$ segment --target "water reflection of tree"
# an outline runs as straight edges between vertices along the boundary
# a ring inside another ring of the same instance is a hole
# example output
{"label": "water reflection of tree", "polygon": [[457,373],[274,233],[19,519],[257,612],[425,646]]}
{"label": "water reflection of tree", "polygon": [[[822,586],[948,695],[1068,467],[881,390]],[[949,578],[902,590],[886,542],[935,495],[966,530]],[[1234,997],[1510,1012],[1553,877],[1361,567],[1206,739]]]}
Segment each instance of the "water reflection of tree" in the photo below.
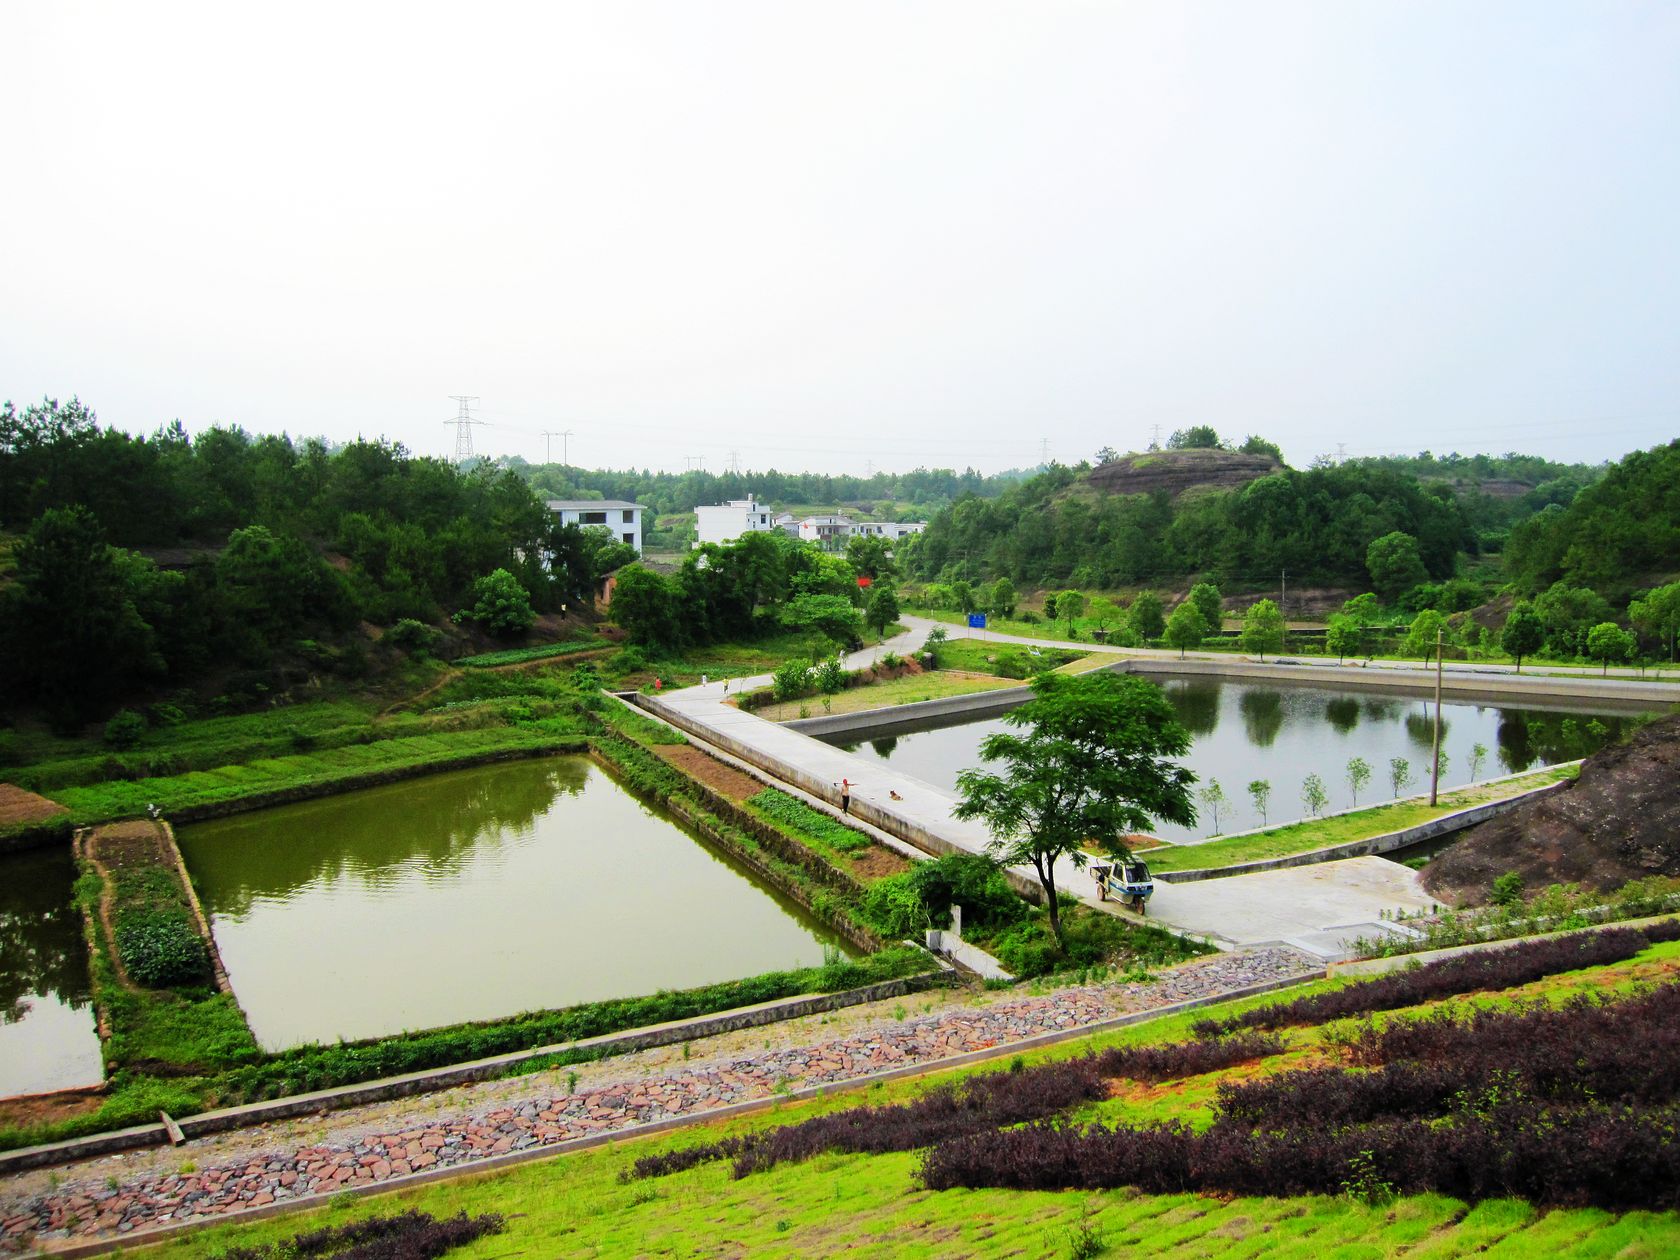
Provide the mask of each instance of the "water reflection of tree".
{"label": "water reflection of tree", "polygon": [[1268,747],[1273,744],[1284,723],[1283,695],[1277,691],[1250,688],[1244,691],[1239,700],[1239,706],[1250,742],[1259,747]]}
{"label": "water reflection of tree", "polygon": [[871,748],[881,759],[889,759],[898,746],[899,740],[897,736],[888,736],[869,740]]}
{"label": "water reflection of tree", "polygon": [[1373,722],[1393,721],[1398,717],[1400,710],[1400,703],[1390,699],[1368,698],[1361,703],[1366,720]]}
{"label": "water reflection of tree", "polygon": [[1568,714],[1521,710],[1501,711],[1497,738],[1501,763],[1512,773],[1525,770],[1538,762],[1552,763],[1576,760],[1589,756],[1621,737],[1625,720],[1612,716]]}
{"label": "water reflection of tree", "polygon": [[1195,681],[1176,684],[1166,690],[1167,697],[1173,706],[1180,722],[1193,736],[1212,734],[1218,725],[1221,688],[1220,683]]}
{"label": "water reflection of tree", "polygon": [[[1404,726],[1409,739],[1421,749],[1427,751],[1433,749],[1434,713],[1421,713],[1412,712],[1405,715]],[[1444,745],[1451,725],[1444,715],[1441,724],[1441,737]]]}
{"label": "water reflection of tree", "polygon": [[220,914],[244,914],[257,897],[285,898],[312,882],[352,876],[376,883],[417,862],[431,868],[451,867],[470,850],[500,843],[504,835],[526,833],[560,796],[581,792],[591,772],[588,762],[576,757],[513,763],[423,778],[385,787],[214,824],[187,836],[188,863]]}
{"label": "water reflection of tree", "polygon": [[89,1000],[85,946],[81,938],[79,914],[70,902],[74,867],[68,855],[52,852],[11,855],[0,861],[0,1022],[15,1023],[27,1011],[29,998],[50,994],[79,1007]]}
{"label": "water reflection of tree", "polygon": [[1336,731],[1344,735],[1351,733],[1358,725],[1360,718],[1360,704],[1357,699],[1345,696],[1332,697],[1327,703],[1325,712],[1327,720]]}

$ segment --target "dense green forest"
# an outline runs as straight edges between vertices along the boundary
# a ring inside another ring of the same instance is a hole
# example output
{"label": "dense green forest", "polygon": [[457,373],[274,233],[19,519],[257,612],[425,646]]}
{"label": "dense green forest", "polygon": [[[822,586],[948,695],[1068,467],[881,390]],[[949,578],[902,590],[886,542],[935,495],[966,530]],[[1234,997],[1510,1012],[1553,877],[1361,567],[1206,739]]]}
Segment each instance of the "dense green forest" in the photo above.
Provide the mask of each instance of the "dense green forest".
{"label": "dense green forest", "polygon": [[331,452],[322,444],[215,427],[193,440],[176,424],[143,438],[102,426],[84,404],[47,401],[20,411],[9,403],[0,412],[0,525],[14,537],[0,611],[0,654],[27,667],[6,670],[0,684],[6,699],[34,701],[66,716],[87,715],[141,685],[179,685],[213,670],[236,670],[230,693],[253,698],[271,685],[264,673],[282,662],[351,675],[366,667],[359,623],[413,623],[410,634],[462,610],[505,632],[590,590],[600,571],[622,562],[624,549],[577,527],[560,528],[523,477],[488,467],[464,474],[442,460],[414,457],[392,443],[358,441]]}

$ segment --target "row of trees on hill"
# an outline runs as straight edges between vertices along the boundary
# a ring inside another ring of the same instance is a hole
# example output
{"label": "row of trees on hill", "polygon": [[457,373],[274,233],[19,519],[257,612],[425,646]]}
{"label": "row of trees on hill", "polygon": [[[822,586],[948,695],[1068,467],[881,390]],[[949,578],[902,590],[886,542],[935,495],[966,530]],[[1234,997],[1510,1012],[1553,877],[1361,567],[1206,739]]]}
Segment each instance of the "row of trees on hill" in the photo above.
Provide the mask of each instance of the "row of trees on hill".
{"label": "row of trees on hill", "polygon": [[436,621],[465,609],[502,606],[481,583],[499,572],[537,612],[588,596],[600,572],[623,562],[631,552],[603,532],[561,527],[519,475],[486,467],[466,475],[440,460],[414,457],[395,444],[359,441],[330,452],[323,444],[216,428],[192,440],[176,425],[144,438],[101,427],[84,404],[48,402],[19,411],[9,403],[0,414],[0,525],[24,533],[15,551],[16,574],[0,598],[0,652],[28,667],[4,672],[5,698],[40,701],[67,715],[92,712],[139,684],[181,684],[216,666],[263,668],[280,655],[354,670],[359,648],[323,644],[365,622]]}
{"label": "row of trees on hill", "polygon": [[1018,584],[1111,587],[1141,584],[1200,574],[1223,584],[1270,582],[1285,568],[1301,582],[1364,582],[1371,543],[1398,532],[1412,539],[1425,577],[1451,578],[1459,551],[1475,549],[1476,540],[1450,487],[1422,487],[1414,478],[1378,467],[1352,464],[1299,471],[1285,469],[1233,490],[1214,490],[1172,499],[1165,494],[1100,496],[1084,487],[1077,469],[1055,467],[990,501],[968,497],[936,515],[926,531],[905,547],[907,571],[924,580],[991,580],[1005,575]]}

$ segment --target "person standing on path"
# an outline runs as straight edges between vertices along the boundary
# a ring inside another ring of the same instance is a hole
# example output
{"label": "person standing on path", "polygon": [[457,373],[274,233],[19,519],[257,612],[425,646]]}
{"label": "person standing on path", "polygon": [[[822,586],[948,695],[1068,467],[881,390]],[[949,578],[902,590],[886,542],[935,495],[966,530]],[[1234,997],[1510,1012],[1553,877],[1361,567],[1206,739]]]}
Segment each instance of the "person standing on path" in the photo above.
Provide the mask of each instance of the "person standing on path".
{"label": "person standing on path", "polygon": [[837,785],[842,813],[849,815],[849,810],[852,786],[849,779],[843,778]]}

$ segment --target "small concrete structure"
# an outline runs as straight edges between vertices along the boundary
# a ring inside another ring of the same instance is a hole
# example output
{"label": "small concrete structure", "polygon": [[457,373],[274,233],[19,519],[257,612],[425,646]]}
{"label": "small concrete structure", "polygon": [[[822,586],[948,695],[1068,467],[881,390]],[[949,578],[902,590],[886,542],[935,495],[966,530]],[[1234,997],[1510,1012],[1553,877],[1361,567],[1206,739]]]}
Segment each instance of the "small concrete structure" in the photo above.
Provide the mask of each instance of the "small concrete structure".
{"label": "small concrete structure", "polygon": [[747,533],[766,532],[778,528],[771,510],[749,494],[747,498],[716,505],[701,505],[696,507],[697,539],[698,544],[720,544],[732,542]]}

